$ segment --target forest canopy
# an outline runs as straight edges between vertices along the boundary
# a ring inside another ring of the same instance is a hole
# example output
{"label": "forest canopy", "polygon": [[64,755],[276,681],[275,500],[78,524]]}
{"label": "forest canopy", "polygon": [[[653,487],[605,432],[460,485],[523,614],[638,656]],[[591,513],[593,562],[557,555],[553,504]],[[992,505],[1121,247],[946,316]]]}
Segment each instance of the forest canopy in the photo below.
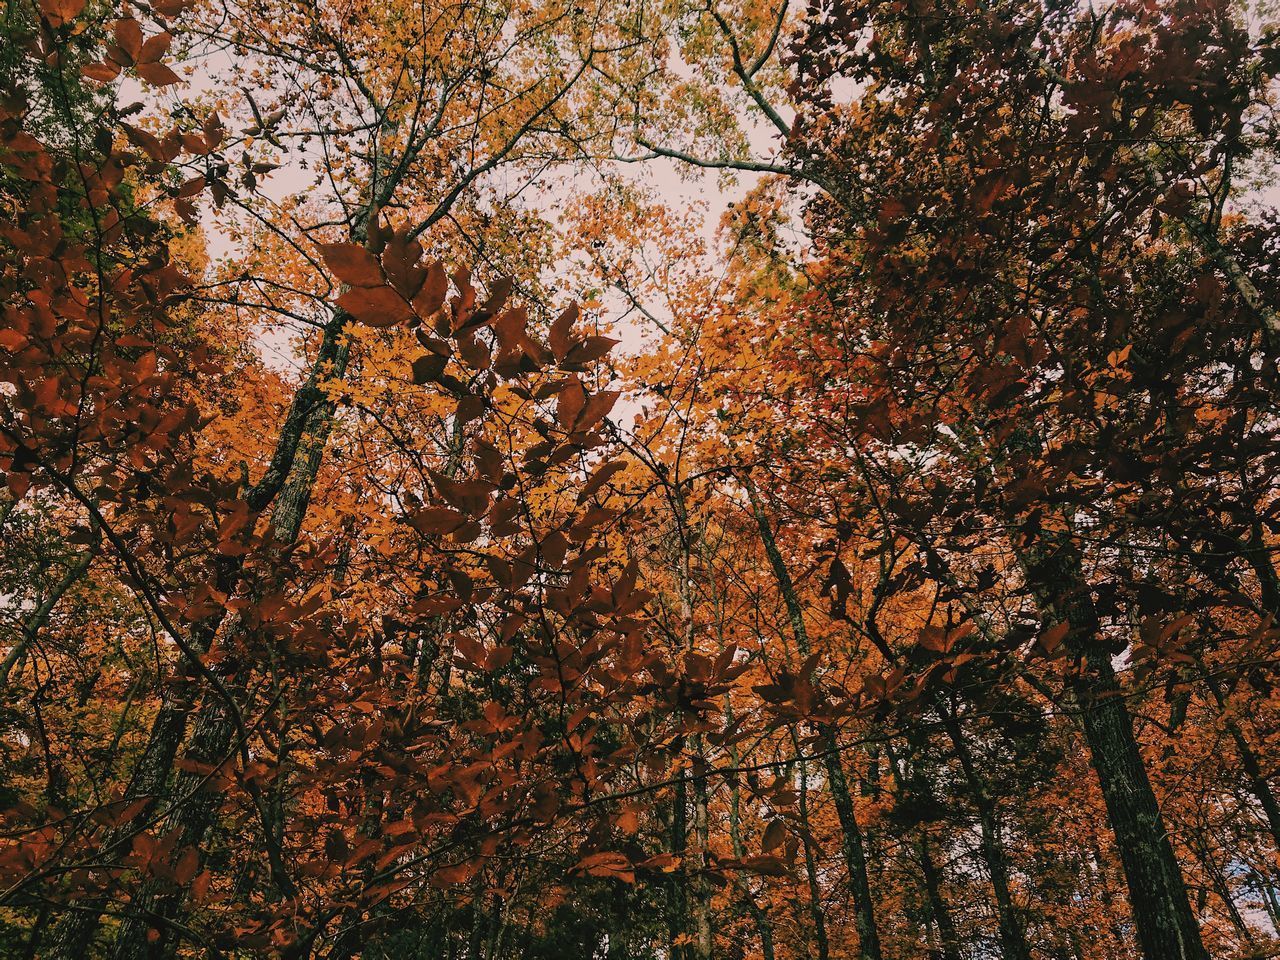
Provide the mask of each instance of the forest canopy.
{"label": "forest canopy", "polygon": [[1259,0],[5,0],[0,39],[0,958],[376,960],[1259,960],[1280,957],[1280,121],[1280,11]]}

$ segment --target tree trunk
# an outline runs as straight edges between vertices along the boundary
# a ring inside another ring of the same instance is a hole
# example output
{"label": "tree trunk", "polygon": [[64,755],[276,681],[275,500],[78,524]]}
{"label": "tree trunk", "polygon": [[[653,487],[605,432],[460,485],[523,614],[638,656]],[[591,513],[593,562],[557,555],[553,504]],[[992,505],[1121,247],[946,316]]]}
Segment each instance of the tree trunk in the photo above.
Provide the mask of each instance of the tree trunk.
{"label": "tree trunk", "polygon": [[807,765],[795,729],[790,731],[796,751],[800,777],[799,790],[799,813],[804,830],[803,844],[807,884],[809,889],[809,912],[813,926],[817,960],[828,960],[829,948],[823,908],[821,887],[818,876],[816,859],[809,818]]}
{"label": "tree trunk", "polygon": [[1030,954],[1023,927],[1018,917],[1011,893],[1008,864],[1000,833],[998,811],[974,765],[973,757],[955,713],[940,704],[948,734],[965,777],[966,786],[979,820],[982,855],[987,865],[996,907],[1002,955],[1006,960],[1029,960]]}
{"label": "tree trunk", "polygon": [[1202,678],[1215,700],[1227,730],[1235,744],[1250,790],[1258,801],[1267,822],[1275,851],[1280,854],[1280,807],[1272,790],[1258,758],[1239,724],[1227,712],[1227,702],[1217,679],[1200,663],[1199,668]]}
{"label": "tree trunk", "polygon": [[[299,534],[333,423],[334,402],[322,397],[312,405],[292,442],[297,448],[289,458],[291,469],[280,490],[270,521],[270,539],[281,546],[293,543]],[[142,912],[132,911],[122,923],[111,954],[114,960],[145,960],[173,956],[178,944],[167,921],[181,914],[187,892],[155,879],[145,880],[134,903]],[[186,754],[198,767],[208,768],[224,762],[232,749],[236,729],[229,712],[229,704],[211,691],[206,692]],[[177,795],[191,794],[175,813],[171,824],[180,831],[179,845],[199,848],[215,819],[220,798],[204,784],[204,775],[190,772],[178,778]],[[348,350],[345,344],[337,346],[331,376],[340,376],[345,372]],[[335,339],[341,328],[342,313],[331,320]],[[273,875],[283,876],[284,866],[273,856]],[[168,753],[170,770],[176,750]],[[240,629],[239,621],[234,621],[229,629]],[[158,929],[159,937],[153,940],[150,933]]]}
{"label": "tree trunk", "polygon": [[1069,534],[1043,535],[1038,544],[1023,549],[1019,558],[1047,624],[1068,623],[1067,648],[1078,658],[1078,669],[1069,684],[1081,718],[1094,769],[1098,776],[1126,878],[1137,938],[1146,960],[1208,960],[1194,912],[1135,736],[1134,727],[1083,575],[1081,558]]}
{"label": "tree trunk", "polygon": [[[960,941],[951,912],[941,892],[942,873],[934,861],[926,824],[922,823],[917,828],[918,835],[916,846],[921,865],[921,872],[930,918],[938,927],[942,960],[961,960]],[[886,741],[885,746],[889,767],[899,791],[905,795],[910,794],[928,804],[932,801],[931,791],[928,783],[914,765],[910,776],[905,776],[900,769],[891,742]],[[912,749],[908,741],[908,750]]]}
{"label": "tree trunk", "polygon": [[702,736],[696,734],[693,738],[695,757],[693,820],[698,873],[694,881],[695,898],[693,919],[696,954],[699,960],[710,960],[714,951],[714,943],[711,921],[711,904],[712,894],[706,871],[709,867],[710,833],[707,778],[700,768],[704,765]]}
{"label": "tree trunk", "polygon": [[[775,960],[772,924],[765,910],[756,903],[751,890],[739,875],[734,874],[733,878],[740,891],[742,900],[755,923],[760,938],[762,960]],[[729,833],[734,857],[741,861],[746,855],[741,836],[740,819],[741,789],[736,776],[730,779]],[[736,743],[731,742],[729,750],[731,762],[735,769],[742,764]],[[726,725],[733,725],[733,713],[731,697],[726,698]]]}
{"label": "tree trunk", "polygon": [[[685,934],[688,917],[688,906],[686,892],[686,872],[682,869],[671,872],[667,887],[667,918],[669,955],[675,960],[683,960],[688,955],[683,945],[677,942]],[[685,857],[687,845],[687,781],[682,774],[673,789],[669,829],[669,850],[680,861]]]}
{"label": "tree trunk", "polygon": [[[842,831],[842,850],[855,907],[855,925],[859,935],[860,956],[865,960],[881,960],[882,953],[870,889],[863,836],[842,764],[835,730],[828,724],[818,724],[819,742],[823,753],[825,769]],[[772,527],[750,476],[745,474],[742,478],[778,588],[782,595],[800,655],[806,659],[812,654],[803,618],[803,611],[785,562],[778,548]]]}
{"label": "tree trunk", "polygon": [[941,892],[941,874],[933,858],[927,830],[922,826],[919,830],[917,849],[920,859],[923,879],[931,915],[938,928],[943,960],[962,960],[960,950],[960,940],[952,917]]}

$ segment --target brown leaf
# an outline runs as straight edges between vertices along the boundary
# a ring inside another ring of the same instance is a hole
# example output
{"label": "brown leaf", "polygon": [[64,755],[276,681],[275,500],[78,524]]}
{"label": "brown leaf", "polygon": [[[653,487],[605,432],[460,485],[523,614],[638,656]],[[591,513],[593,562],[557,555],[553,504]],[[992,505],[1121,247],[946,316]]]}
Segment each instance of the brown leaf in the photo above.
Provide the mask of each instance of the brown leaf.
{"label": "brown leaf", "polygon": [[785,862],[776,856],[754,856],[745,858],[741,862],[743,868],[761,875],[776,877],[787,877],[789,872]]}
{"label": "brown leaf", "polygon": [[575,377],[568,381],[558,394],[556,415],[558,424],[568,431],[574,428],[579,416],[586,404],[586,396],[581,382]]}
{"label": "brown leaf", "polygon": [[1070,630],[1070,623],[1063,621],[1041,634],[1037,640],[1037,645],[1045,656],[1052,658],[1056,656],[1063,642]]}
{"label": "brown leaf", "polygon": [[620,391],[602,391],[592,396],[587,403],[579,416],[575,425],[575,429],[581,431],[589,430],[605,417],[615,404],[620,395]]}
{"label": "brown leaf", "polygon": [[578,493],[577,503],[583,503],[593,495],[610,479],[626,468],[626,461],[616,460],[608,462],[597,468]]}
{"label": "brown leaf", "polygon": [[574,344],[570,338],[572,326],[579,314],[578,306],[574,304],[561,313],[551,325],[549,333],[549,345],[557,362],[563,362]]}
{"label": "brown leaf", "polygon": [[628,807],[618,814],[615,820],[617,827],[624,833],[630,835],[634,835],[638,832],[639,826],[638,816],[633,808]]}
{"label": "brown leaf", "polygon": [[140,23],[135,18],[127,17],[116,21],[113,31],[115,42],[128,57],[131,63],[137,61],[143,42],[143,37]]}
{"label": "brown leaf", "polygon": [[786,832],[785,823],[780,819],[773,819],[767,825],[762,840],[762,852],[768,853],[782,846],[786,838]]}
{"label": "brown leaf", "polygon": [[154,86],[161,87],[180,82],[181,78],[170,68],[166,65],[161,63],[139,63],[134,66],[135,73],[144,80]]}
{"label": "brown leaf", "polygon": [[154,135],[142,129],[126,123],[121,124],[129,141],[141,149],[153,160],[161,162],[168,162],[169,158],[163,145]]}
{"label": "brown leaf", "polygon": [[464,515],[455,510],[445,507],[428,507],[414,512],[408,519],[411,526],[416,530],[424,534],[449,533],[461,526],[465,520]]}
{"label": "brown leaf", "polygon": [[616,852],[602,852],[587,856],[583,859],[573,868],[574,872],[586,873],[591,876],[605,878],[615,878],[627,883],[634,883],[635,879],[634,868],[630,861],[624,854]]}
{"label": "brown leaf", "polygon": [[427,269],[427,275],[413,302],[414,310],[423,318],[429,317],[442,307],[446,299],[448,288],[448,279],[442,264],[438,261],[431,264]]}
{"label": "brown leaf", "polygon": [[355,287],[337,299],[337,305],[348,312],[358,320],[371,326],[383,328],[394,326],[405,321],[412,315],[410,307],[402,297],[389,287]]}
{"label": "brown leaf", "polygon": [[95,81],[106,83],[114,80],[120,73],[120,66],[111,62],[97,62],[88,64],[81,68],[81,74]]}
{"label": "brown leaf", "polygon": [[167,31],[163,31],[145,40],[140,49],[137,58],[139,64],[157,63],[167,51],[173,39],[171,34]]}
{"label": "brown leaf", "polygon": [[83,10],[86,4],[86,0],[40,0],[40,10],[53,26],[59,26],[77,17]]}
{"label": "brown leaf", "polygon": [[614,345],[621,341],[603,336],[590,336],[570,349],[561,365],[567,369],[578,368],[595,361],[607,355]]}
{"label": "brown leaf", "polygon": [[430,353],[420,356],[412,362],[412,379],[415,384],[423,385],[437,380],[444,371],[447,361],[445,357]]}
{"label": "brown leaf", "polygon": [[382,272],[377,260],[365,247],[356,244],[341,242],[332,244],[318,244],[325,263],[340,281],[354,287],[374,287],[383,284]]}

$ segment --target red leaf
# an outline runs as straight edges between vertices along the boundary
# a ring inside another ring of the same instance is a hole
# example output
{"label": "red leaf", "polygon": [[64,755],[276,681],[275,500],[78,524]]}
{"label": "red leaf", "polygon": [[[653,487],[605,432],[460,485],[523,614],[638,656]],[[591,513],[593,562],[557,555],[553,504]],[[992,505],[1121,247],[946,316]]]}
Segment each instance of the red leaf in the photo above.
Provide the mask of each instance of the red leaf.
{"label": "red leaf", "polygon": [[16,353],[28,344],[28,338],[18,331],[11,328],[0,329],[0,348],[12,353]]}
{"label": "red leaf", "polygon": [[153,134],[127,123],[121,124],[130,142],[144,151],[150,159],[162,162],[167,162],[169,158],[163,145]]}

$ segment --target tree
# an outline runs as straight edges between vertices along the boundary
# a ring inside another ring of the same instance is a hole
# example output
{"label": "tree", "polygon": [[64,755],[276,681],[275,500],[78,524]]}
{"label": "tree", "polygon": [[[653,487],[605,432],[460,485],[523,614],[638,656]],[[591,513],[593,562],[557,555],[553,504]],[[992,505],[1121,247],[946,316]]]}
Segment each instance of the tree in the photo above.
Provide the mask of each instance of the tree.
{"label": "tree", "polygon": [[[1233,7],[1170,0],[1091,11],[1004,1],[995,5],[559,2],[93,4],[30,0],[6,6],[0,105],[0,374],[0,772],[0,951],[20,956],[371,958],[423,953],[458,960],[721,958],[1146,958],[1269,955],[1280,919],[1276,782],[1276,465],[1275,223],[1253,189],[1275,164],[1273,36]],[[651,170],[719,176],[725,194],[685,205]]]}

